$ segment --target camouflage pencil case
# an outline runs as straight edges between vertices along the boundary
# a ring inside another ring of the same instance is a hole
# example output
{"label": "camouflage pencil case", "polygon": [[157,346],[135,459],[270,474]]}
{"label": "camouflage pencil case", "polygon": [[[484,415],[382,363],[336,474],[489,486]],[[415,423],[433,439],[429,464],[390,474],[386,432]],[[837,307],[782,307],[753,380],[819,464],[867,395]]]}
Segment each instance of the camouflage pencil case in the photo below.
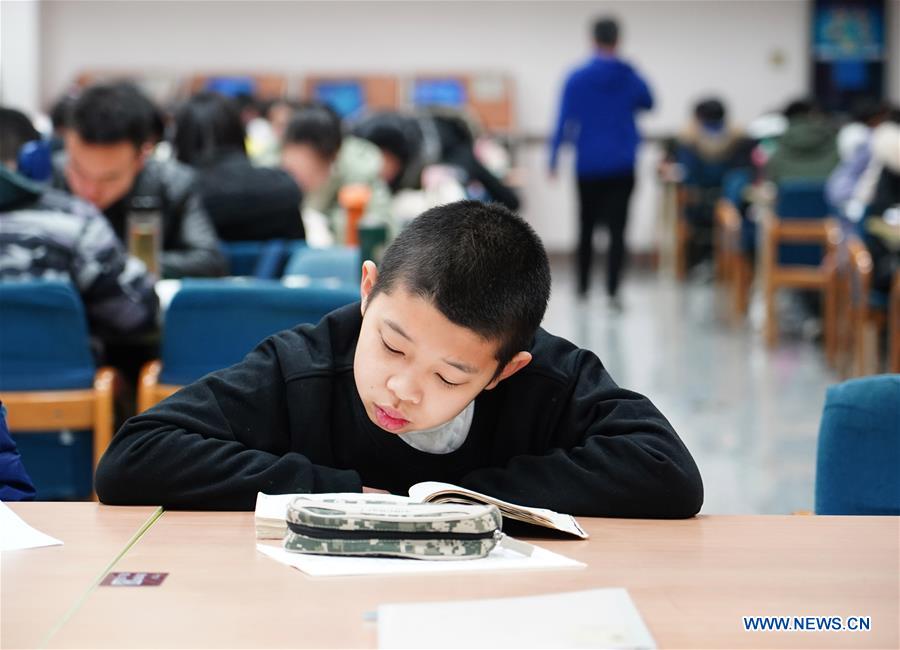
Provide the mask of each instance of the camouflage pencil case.
{"label": "camouflage pencil case", "polygon": [[487,555],[503,536],[501,532],[502,517],[497,507],[492,505],[474,505],[380,502],[369,499],[329,498],[312,495],[295,498],[289,505],[286,518],[287,530],[283,544],[285,549],[295,552],[349,556],[387,556],[434,560],[457,560],[481,558]]}

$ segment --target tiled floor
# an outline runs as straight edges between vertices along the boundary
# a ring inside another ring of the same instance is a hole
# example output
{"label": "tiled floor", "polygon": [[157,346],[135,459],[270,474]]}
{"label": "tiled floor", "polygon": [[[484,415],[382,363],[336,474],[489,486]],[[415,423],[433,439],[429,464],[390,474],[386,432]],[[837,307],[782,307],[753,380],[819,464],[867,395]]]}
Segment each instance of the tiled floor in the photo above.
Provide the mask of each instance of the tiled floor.
{"label": "tiled floor", "polygon": [[695,457],[704,479],[705,495],[704,513],[782,514],[812,509],[817,433],[826,387],[838,380],[824,362],[820,345],[797,335],[783,337],[779,346],[771,351],[764,346],[758,324],[730,328],[721,315],[722,303],[711,284],[699,282],[676,283],[662,273],[630,273],[623,288],[624,311],[617,313],[608,309],[601,282],[596,281],[587,302],[575,300],[571,260],[563,258],[553,260],[553,290],[544,328],[596,352],[618,384],[646,394],[670,420]]}

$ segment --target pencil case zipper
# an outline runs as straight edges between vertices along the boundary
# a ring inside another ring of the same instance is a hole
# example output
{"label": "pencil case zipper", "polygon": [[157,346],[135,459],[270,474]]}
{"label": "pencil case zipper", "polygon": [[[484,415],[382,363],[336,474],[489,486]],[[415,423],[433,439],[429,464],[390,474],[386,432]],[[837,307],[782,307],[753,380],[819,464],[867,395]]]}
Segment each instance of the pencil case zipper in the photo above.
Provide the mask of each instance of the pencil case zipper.
{"label": "pencil case zipper", "polygon": [[447,532],[435,531],[401,531],[322,529],[303,525],[292,522],[287,522],[288,529],[293,533],[316,539],[377,539],[392,540],[396,539],[407,540],[423,539],[428,540],[477,540],[499,538],[503,534],[498,530],[475,533]]}

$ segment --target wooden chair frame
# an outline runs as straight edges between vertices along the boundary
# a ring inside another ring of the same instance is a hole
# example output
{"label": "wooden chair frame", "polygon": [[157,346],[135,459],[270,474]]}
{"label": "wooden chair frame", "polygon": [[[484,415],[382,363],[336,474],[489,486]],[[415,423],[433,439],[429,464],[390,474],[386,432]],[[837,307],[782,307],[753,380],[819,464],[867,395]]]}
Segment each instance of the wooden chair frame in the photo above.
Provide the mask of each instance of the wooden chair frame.
{"label": "wooden chair frame", "polygon": [[[104,367],[96,371],[93,387],[88,389],[66,390],[4,391],[0,397],[7,409],[9,429],[15,433],[37,432],[70,429],[78,430],[89,429],[93,431],[93,470],[112,440],[114,423],[114,394],[116,374],[112,368]],[[97,499],[92,489],[92,499]]]}
{"label": "wooden chair frame", "polygon": [[[823,293],[823,326],[826,351],[833,348],[836,316],[836,298],[833,280],[836,262],[836,250],[842,236],[839,224],[834,218],[814,219],[782,219],[768,209],[762,221],[763,233],[762,262],[766,319],[765,328],[765,342],[770,347],[776,343],[778,334],[778,317],[775,302],[776,291],[787,288],[817,290]],[[778,245],[784,243],[819,244],[825,248],[825,254],[819,266],[780,266],[777,261]]]}
{"label": "wooden chair frame", "polygon": [[733,324],[741,322],[746,316],[749,303],[750,292],[754,273],[752,262],[742,250],[741,243],[742,217],[734,204],[723,198],[717,202],[715,212],[714,254],[717,276],[729,291],[731,300],[730,319]]}
{"label": "wooden chair frame", "polygon": [[[877,349],[881,330],[887,326],[888,318],[885,312],[871,309],[869,302],[873,269],[872,257],[865,245],[857,236],[848,237],[847,248],[849,259],[849,273],[853,278],[847,277],[847,286],[853,281],[857,289],[854,293],[849,285],[843,290],[847,292],[846,311],[849,317],[846,340],[851,356],[851,376],[861,376],[879,372],[879,366]],[[892,304],[899,299],[893,294],[900,292],[896,276],[888,310],[898,308]],[[896,339],[892,334],[891,343]]]}
{"label": "wooden chair frame", "polygon": [[145,364],[140,373],[137,392],[137,407],[138,413],[142,413],[164,399],[178,391],[182,386],[177,385],[159,384],[159,378],[162,368],[161,360],[154,360]]}

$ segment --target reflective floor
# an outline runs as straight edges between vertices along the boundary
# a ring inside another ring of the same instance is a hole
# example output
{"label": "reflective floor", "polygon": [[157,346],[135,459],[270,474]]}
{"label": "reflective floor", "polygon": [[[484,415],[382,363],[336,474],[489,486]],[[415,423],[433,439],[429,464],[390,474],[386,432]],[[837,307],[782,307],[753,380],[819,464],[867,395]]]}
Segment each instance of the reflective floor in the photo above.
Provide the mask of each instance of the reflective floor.
{"label": "reflective floor", "polygon": [[622,290],[623,312],[609,309],[598,273],[587,301],[576,300],[571,259],[553,259],[553,292],[543,327],[597,353],[618,385],[646,394],[670,420],[694,456],[704,478],[705,496],[704,513],[784,514],[813,508],[816,438],[827,386],[839,380],[824,362],[821,346],[796,328],[783,337],[778,347],[770,351],[763,345],[759,304],[752,305],[748,324],[733,328],[725,322],[723,301],[711,283],[696,279],[683,284],[672,281],[666,275],[646,272],[628,274]]}

